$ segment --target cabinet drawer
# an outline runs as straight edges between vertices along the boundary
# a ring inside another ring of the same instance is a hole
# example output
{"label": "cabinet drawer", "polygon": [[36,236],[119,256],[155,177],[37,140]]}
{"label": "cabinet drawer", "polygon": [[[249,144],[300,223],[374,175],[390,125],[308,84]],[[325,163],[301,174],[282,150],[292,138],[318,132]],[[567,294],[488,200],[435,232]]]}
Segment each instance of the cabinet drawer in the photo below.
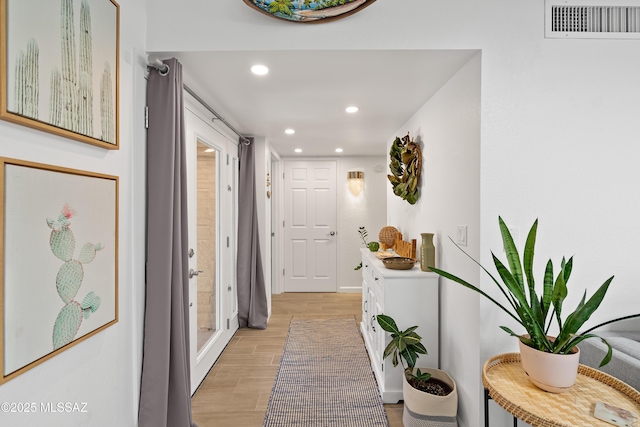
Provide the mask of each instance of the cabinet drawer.
{"label": "cabinet drawer", "polygon": [[362,264],[362,276],[363,280],[370,284],[373,282],[373,269],[371,265],[370,264],[369,260],[365,259],[363,259]]}
{"label": "cabinet drawer", "polygon": [[372,269],[371,274],[372,278],[370,282],[370,285],[373,289],[376,294],[381,302],[383,300],[382,296],[384,295],[383,288],[384,290],[384,279],[377,271]]}

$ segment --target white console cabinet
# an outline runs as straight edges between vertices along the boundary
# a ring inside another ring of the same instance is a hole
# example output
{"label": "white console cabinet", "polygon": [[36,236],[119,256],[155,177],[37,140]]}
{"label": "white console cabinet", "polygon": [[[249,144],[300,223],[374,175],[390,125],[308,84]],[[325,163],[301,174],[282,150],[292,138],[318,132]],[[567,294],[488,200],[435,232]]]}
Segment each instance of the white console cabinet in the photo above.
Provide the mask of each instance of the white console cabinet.
{"label": "white console cabinet", "polygon": [[402,399],[402,366],[393,367],[392,358],[382,359],[384,350],[390,339],[390,334],[382,330],[374,317],[379,314],[384,314],[393,318],[401,331],[413,326],[418,325],[416,332],[422,337],[422,342],[428,351],[428,355],[420,355],[416,367],[439,368],[439,299],[438,274],[421,271],[418,264],[409,270],[397,270],[387,269],[375,255],[367,249],[362,249],[362,321],[360,327],[382,398],[385,403],[396,403]]}

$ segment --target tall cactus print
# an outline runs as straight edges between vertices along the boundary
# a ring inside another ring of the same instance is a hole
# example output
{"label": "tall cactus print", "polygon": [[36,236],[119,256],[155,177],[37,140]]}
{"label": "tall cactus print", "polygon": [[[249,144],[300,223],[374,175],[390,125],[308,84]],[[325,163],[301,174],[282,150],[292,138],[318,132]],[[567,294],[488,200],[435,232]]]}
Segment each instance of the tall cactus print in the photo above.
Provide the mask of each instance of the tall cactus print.
{"label": "tall cactus print", "polygon": [[97,252],[103,249],[104,245],[100,243],[95,244],[89,243],[84,244],[77,259],[73,259],[76,244],[75,237],[71,229],[70,220],[76,213],[69,205],[65,204],[58,218],[54,220],[47,218],[47,225],[52,229],[49,241],[49,245],[54,256],[63,261],[56,277],[56,286],[58,294],[65,304],[60,311],[54,323],[52,340],[54,350],[62,347],[72,341],[80,328],[83,318],[87,319],[100,307],[100,298],[92,291],[87,294],[80,303],[75,300],[84,278],[84,265],[93,261]]}
{"label": "tall cactus print", "polygon": [[15,91],[14,95],[15,111],[20,114],[32,118],[38,118],[39,84],[39,64],[38,60],[39,56],[39,48],[37,42],[32,38],[28,41],[26,53],[22,50],[19,50],[16,57],[15,76]]}

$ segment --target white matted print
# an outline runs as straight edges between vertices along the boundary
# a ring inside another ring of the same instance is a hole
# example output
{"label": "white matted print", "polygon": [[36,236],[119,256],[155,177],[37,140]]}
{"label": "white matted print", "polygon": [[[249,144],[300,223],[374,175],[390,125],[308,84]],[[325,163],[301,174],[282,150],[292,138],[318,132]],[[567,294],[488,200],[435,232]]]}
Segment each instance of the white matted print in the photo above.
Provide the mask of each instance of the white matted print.
{"label": "white matted print", "polygon": [[117,284],[118,181],[116,177],[2,158],[2,260],[3,274],[0,288],[2,305],[0,336],[2,370],[1,384],[116,322],[118,313]]}
{"label": "white matted print", "polygon": [[3,23],[2,58],[0,72],[2,79],[0,118],[106,148],[118,149],[119,5],[112,0],[0,0],[0,13]]}

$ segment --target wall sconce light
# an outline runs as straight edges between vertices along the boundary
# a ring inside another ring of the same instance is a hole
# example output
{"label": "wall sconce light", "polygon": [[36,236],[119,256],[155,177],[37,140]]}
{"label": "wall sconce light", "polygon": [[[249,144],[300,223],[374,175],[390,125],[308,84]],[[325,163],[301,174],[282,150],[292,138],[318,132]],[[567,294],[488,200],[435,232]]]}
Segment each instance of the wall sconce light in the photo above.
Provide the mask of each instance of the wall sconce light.
{"label": "wall sconce light", "polygon": [[363,189],[364,183],[364,173],[361,171],[349,171],[347,179],[348,179],[348,184],[350,192],[355,196],[359,195]]}

